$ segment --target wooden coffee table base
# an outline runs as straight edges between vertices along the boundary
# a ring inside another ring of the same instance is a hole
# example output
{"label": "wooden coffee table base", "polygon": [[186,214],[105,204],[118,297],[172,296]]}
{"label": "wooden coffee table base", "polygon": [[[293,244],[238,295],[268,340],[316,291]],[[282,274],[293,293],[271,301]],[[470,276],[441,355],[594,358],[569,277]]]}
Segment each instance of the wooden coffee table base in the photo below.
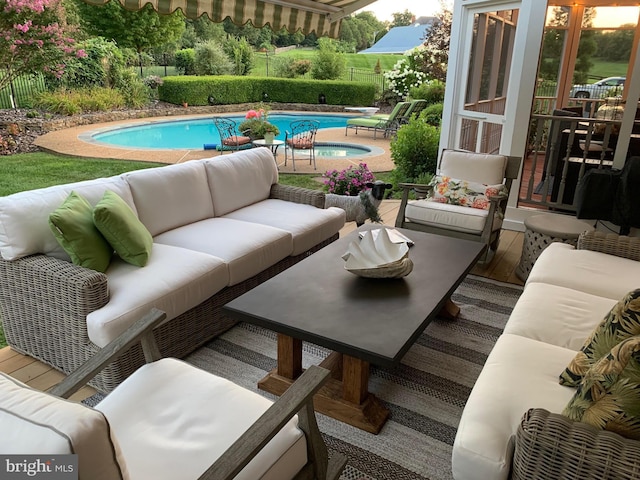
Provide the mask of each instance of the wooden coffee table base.
{"label": "wooden coffee table base", "polygon": [[[314,407],[319,412],[368,432],[378,434],[390,413],[374,395],[368,391],[369,373],[369,363],[351,356],[333,352],[319,365],[332,371],[332,377],[316,395],[314,399]],[[278,334],[278,367],[272,371],[258,382],[258,387],[263,390],[278,395],[282,395],[302,372],[302,341],[283,334]]]}

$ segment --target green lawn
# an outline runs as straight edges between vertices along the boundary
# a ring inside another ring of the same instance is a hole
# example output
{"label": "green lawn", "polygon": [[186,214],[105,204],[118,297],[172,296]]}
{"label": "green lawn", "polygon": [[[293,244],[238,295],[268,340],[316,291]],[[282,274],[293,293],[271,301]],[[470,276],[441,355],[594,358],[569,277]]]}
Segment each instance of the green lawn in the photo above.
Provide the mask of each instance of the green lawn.
{"label": "green lawn", "polygon": [[[347,69],[345,76],[347,79],[351,69],[368,70],[372,73],[379,58],[382,72],[392,70],[394,65],[402,57],[398,55],[376,55],[354,54],[345,54]],[[312,61],[315,57],[317,51],[310,48],[308,49],[296,49],[281,53],[276,56],[285,56],[292,57],[296,59],[304,59]],[[255,66],[250,75],[257,76],[262,76],[266,75],[267,56],[263,53],[255,53]],[[273,61],[274,55],[268,55],[269,62]]]}
{"label": "green lawn", "polygon": [[[610,77],[626,76],[628,67],[628,62],[611,62],[600,59],[593,59],[594,66],[590,70],[591,75],[603,78]],[[597,78],[589,79],[589,83],[597,82]]]}

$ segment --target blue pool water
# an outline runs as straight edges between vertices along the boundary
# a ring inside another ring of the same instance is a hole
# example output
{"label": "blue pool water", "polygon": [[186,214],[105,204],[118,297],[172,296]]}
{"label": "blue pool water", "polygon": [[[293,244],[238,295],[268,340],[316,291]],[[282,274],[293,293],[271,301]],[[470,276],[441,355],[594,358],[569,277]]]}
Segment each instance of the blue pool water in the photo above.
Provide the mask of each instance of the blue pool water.
{"label": "blue pool water", "polygon": [[[91,140],[100,143],[125,147],[151,149],[202,149],[204,144],[220,144],[220,138],[211,118],[177,120],[120,128],[92,135]],[[269,116],[269,121],[277,126],[281,132],[277,139],[284,140],[285,133],[292,121],[307,119],[319,120],[321,129],[345,127],[348,116],[319,114],[294,114],[272,113]],[[244,116],[229,116],[239,124],[244,120]]]}

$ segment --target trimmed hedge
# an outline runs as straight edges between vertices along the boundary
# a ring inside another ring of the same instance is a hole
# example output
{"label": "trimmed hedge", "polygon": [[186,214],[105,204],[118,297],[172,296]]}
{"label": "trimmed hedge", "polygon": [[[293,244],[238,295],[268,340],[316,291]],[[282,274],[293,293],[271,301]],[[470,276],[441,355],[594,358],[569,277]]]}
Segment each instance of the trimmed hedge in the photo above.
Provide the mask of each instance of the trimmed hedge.
{"label": "trimmed hedge", "polygon": [[371,105],[374,101],[377,87],[370,83],[258,77],[224,76],[169,76],[163,78],[163,84],[158,88],[159,100],[179,105],[185,102],[193,106],[202,106],[212,104],[237,104],[264,101],[316,104],[320,103],[320,96],[324,95],[327,105]]}

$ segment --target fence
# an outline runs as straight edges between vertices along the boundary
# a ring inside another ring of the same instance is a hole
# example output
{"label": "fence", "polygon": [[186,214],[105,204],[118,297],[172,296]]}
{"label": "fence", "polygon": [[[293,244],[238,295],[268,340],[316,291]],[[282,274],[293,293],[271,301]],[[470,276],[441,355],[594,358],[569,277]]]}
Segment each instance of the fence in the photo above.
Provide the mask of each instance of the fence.
{"label": "fence", "polygon": [[[31,107],[33,96],[46,89],[44,78],[42,74],[38,74],[31,76],[21,76],[12,80],[10,85],[0,91],[0,109]],[[4,74],[0,73],[0,78]]]}

